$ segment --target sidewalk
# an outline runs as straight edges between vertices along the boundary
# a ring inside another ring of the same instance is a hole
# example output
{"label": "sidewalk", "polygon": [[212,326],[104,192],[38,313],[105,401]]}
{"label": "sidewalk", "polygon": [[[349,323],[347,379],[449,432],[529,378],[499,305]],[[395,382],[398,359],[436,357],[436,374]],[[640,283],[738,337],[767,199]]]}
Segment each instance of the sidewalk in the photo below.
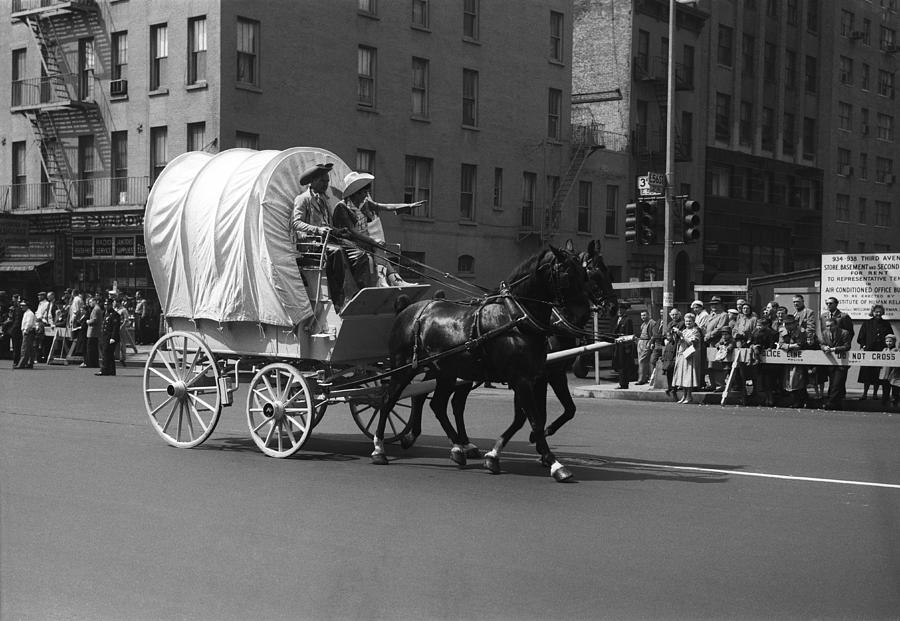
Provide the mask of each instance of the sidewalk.
{"label": "sidewalk", "polygon": [[[664,389],[653,389],[647,385],[637,386],[632,382],[627,389],[619,389],[615,373],[609,368],[604,368],[601,362],[600,375],[600,384],[596,381],[593,370],[587,378],[581,379],[569,373],[569,384],[573,396],[600,399],[613,399],[652,402],[674,402],[672,398],[666,394]],[[861,401],[862,386],[856,382],[856,373],[851,371],[847,384],[847,395],[844,401],[844,411],[880,412],[897,410],[885,410],[881,403],[879,390],[879,397],[876,401],[870,397],[865,401]],[[722,401],[722,393],[693,391],[693,400],[695,404],[710,405],[720,405]],[[725,403],[726,406],[737,406],[741,395],[736,391],[731,391]],[[812,405],[803,409],[816,409],[818,403],[811,398]],[[762,406],[748,405],[743,407],[764,407]]]}

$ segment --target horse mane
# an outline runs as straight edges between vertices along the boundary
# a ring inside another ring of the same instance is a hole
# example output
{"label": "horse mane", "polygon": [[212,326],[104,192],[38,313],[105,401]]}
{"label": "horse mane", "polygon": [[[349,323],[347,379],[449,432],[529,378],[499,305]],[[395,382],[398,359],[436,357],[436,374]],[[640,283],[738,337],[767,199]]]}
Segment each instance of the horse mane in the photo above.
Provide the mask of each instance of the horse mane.
{"label": "horse mane", "polygon": [[538,268],[542,260],[550,250],[544,249],[539,252],[525,259],[516,266],[508,276],[505,282],[508,284],[513,283],[521,279],[534,273]]}

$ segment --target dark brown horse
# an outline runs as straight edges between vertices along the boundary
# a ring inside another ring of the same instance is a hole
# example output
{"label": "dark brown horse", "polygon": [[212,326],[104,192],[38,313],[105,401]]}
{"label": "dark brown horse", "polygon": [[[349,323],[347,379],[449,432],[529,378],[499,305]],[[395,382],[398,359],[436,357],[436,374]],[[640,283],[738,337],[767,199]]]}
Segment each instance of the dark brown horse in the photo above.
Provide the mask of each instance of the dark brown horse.
{"label": "dark brown horse", "polygon": [[403,390],[422,367],[428,368],[437,380],[431,406],[455,450],[461,451],[458,434],[447,418],[447,404],[456,387],[457,380],[505,382],[514,390],[517,402],[513,423],[498,439],[492,452],[485,457],[485,465],[493,473],[499,472],[499,452],[527,418],[534,428],[536,449],[556,480],[566,480],[572,475],[552,454],[544,437],[545,416],[535,403],[533,387],[545,367],[547,348],[546,333],[553,305],[564,309],[573,317],[585,315],[590,308],[589,285],[585,270],[578,255],[551,247],[531,257],[516,268],[498,292],[475,303],[461,303],[444,300],[421,301],[407,307],[398,314],[390,335],[391,368],[396,370],[391,376],[375,436],[375,449],[372,455],[373,463],[387,464],[383,440],[387,417]]}

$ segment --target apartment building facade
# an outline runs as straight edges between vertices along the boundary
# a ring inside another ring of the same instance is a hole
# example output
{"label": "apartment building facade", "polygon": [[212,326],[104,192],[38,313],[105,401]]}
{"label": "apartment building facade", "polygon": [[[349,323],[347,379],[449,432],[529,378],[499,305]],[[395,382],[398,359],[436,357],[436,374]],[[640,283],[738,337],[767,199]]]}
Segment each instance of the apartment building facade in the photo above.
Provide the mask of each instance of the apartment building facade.
{"label": "apartment building facade", "polygon": [[240,148],[275,149],[307,145],[328,148],[354,168],[375,174],[374,198],[386,202],[427,198],[428,206],[417,213],[385,220],[388,238],[401,244],[404,254],[461,277],[492,285],[543,244],[573,239],[580,248],[600,233],[608,195],[600,189],[616,172],[583,174],[584,161],[616,160],[615,146],[597,126],[571,128],[572,10],[569,0],[482,2],[343,0],[326,3],[199,0],[194,2],[117,0],[14,0],[0,27],[11,58],[0,66],[0,82],[10,88],[9,111],[0,114],[0,132],[7,142],[0,152],[0,220],[28,221],[28,239],[5,244],[4,269],[33,271],[44,286],[81,283],[87,286],[150,286],[141,226],[148,188],[168,161],[187,150]]}

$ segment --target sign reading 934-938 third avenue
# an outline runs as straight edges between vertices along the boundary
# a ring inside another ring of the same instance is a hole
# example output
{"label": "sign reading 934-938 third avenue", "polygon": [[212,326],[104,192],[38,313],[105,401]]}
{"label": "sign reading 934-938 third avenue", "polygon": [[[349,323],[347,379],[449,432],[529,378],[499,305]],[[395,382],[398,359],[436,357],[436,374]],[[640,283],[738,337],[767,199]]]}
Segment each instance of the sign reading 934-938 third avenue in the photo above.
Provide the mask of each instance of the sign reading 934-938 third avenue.
{"label": "sign reading 934-938 third avenue", "polygon": [[877,254],[830,254],[822,255],[821,281],[821,298],[823,310],[825,300],[830,297],[837,298],[840,309],[856,320],[867,319],[873,304],[883,304],[885,311],[884,318],[890,320],[900,320],[900,253],[879,253]]}

